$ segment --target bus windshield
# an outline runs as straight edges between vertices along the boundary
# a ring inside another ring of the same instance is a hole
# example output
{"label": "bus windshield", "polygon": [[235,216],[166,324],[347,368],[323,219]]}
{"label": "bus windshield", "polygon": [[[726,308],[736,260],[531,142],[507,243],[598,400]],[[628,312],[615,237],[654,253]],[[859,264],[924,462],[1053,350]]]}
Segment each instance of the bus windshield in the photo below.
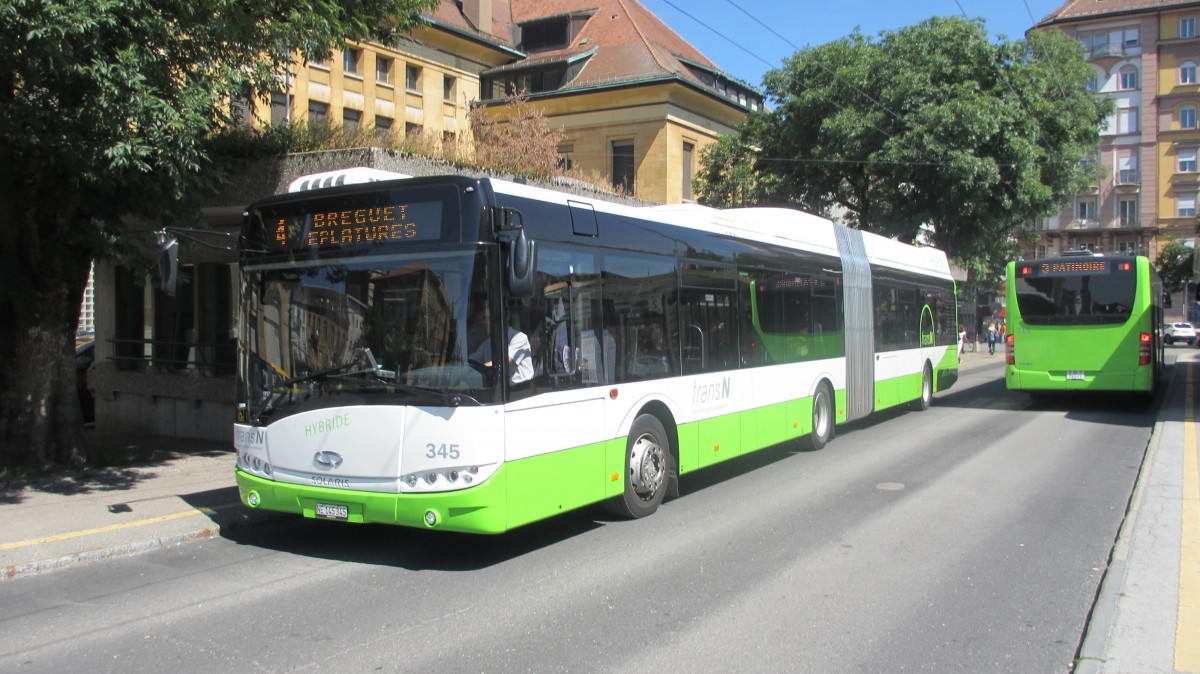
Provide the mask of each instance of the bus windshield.
{"label": "bus windshield", "polygon": [[1017,303],[1021,317],[1028,325],[1085,325],[1122,324],[1130,318],[1135,299],[1136,273],[1129,260],[1088,258],[1085,262],[1066,258],[1061,260],[1048,260],[1017,264],[1015,278]]}
{"label": "bus windshield", "polygon": [[251,268],[246,273],[247,332],[239,388],[249,414],[260,421],[309,409],[354,404],[472,405],[495,401],[495,385],[487,368],[470,362],[469,355],[491,336],[487,323],[471,322],[471,317],[486,316],[487,247],[473,249],[406,255],[380,255]]}

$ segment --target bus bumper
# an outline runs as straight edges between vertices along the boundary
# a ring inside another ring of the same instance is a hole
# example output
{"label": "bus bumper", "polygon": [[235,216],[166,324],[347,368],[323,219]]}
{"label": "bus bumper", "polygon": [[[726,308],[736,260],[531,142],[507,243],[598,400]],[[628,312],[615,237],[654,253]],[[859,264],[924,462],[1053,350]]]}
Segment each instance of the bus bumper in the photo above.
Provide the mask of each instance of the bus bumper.
{"label": "bus bumper", "polygon": [[1039,371],[1017,370],[1011,366],[1006,366],[1006,386],[1008,390],[1031,391],[1136,391],[1147,392],[1154,389],[1153,366],[1141,366],[1135,370],[1100,372],[1085,372],[1083,379],[1068,378],[1068,371]]}
{"label": "bus bumper", "polygon": [[[502,533],[507,530],[505,465],[486,481],[464,490],[436,493],[404,494],[346,490],[279,482],[252,475],[238,468],[235,474],[241,502],[249,508],[295,514],[314,519],[330,519],[354,523],[376,523],[471,533]],[[334,512],[334,517],[318,516],[318,503],[322,512]]]}

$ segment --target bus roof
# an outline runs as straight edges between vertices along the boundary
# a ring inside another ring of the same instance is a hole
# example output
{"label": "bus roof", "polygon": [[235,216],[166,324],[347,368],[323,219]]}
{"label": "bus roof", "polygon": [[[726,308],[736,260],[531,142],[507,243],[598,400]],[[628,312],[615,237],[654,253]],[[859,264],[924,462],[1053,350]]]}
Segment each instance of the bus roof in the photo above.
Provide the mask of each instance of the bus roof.
{"label": "bus roof", "polygon": [[[645,206],[632,206],[592,197],[494,178],[484,178],[496,193],[566,205],[570,202],[590,204],[597,212],[661,222],[672,225],[774,243],[819,253],[838,255],[838,247],[834,227],[843,227],[825,218],[795,209],[776,207],[758,207],[719,209],[697,204],[680,204]],[[861,233],[870,263],[911,271],[951,278],[948,260],[942,251],[929,247],[916,247],[865,231]],[[365,167],[355,167],[298,177],[289,185],[289,193],[347,185],[408,179],[412,176]]]}

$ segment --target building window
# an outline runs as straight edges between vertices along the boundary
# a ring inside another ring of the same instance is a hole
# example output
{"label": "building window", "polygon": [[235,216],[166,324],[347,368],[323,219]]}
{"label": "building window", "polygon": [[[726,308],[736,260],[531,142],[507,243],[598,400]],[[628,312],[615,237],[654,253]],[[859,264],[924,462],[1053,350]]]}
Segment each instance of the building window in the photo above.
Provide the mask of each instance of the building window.
{"label": "building window", "polygon": [[693,178],[694,144],[686,141],[683,145],[682,158],[682,199],[691,201],[693,198],[692,184]]}
{"label": "building window", "polygon": [[276,92],[271,94],[271,103],[270,122],[272,126],[277,126],[285,124],[289,121],[289,96],[284,93],[280,93]]}
{"label": "building window", "polygon": [[1094,221],[1096,217],[1096,202],[1092,199],[1080,199],[1077,205],[1077,219],[1081,221]]}
{"label": "building window", "polygon": [[1195,63],[1189,62],[1183,62],[1179,68],[1179,84],[1197,84],[1197,68]]}
{"label": "building window", "polygon": [[1119,221],[1121,226],[1125,227],[1136,226],[1138,223],[1137,199],[1121,199],[1119,202]]}
{"label": "building window", "polygon": [[1109,53],[1108,40],[1108,33],[1104,31],[1092,33],[1083,33],[1077,34],[1077,39],[1082,43],[1089,58],[1105,55]]}
{"label": "building window", "polygon": [[1136,133],[1138,130],[1138,108],[1127,108],[1118,110],[1117,117],[1117,133]]}
{"label": "building window", "polygon": [[1193,149],[1189,150],[1180,150],[1178,154],[1178,172],[1183,173],[1195,173],[1197,170],[1197,150]]}
{"label": "building window", "polygon": [[454,91],[456,80],[453,76],[445,75],[443,79],[443,100],[446,102],[454,102]]}
{"label": "building window", "polygon": [[357,110],[349,109],[343,109],[343,128],[346,134],[357,134],[361,125],[362,112]]}
{"label": "building window", "polygon": [[204,376],[228,376],[233,374],[236,361],[234,331],[237,302],[236,269],[228,264],[180,265],[175,296],[171,296],[160,290],[151,290],[135,270],[121,266],[114,271],[114,293],[118,309],[113,319],[115,337],[115,368],[124,371],[144,371],[151,365],[163,371],[195,371]]}
{"label": "building window", "polygon": [[533,22],[521,25],[522,46],[524,51],[529,52],[546,49],[567,47],[568,43],[569,20],[565,17]]}
{"label": "building window", "polygon": [[1124,47],[1127,48],[1137,47],[1140,43],[1139,28],[1136,27],[1124,28]]}
{"label": "building window", "polygon": [[344,74],[351,75],[359,75],[359,65],[362,53],[360,49],[348,48],[343,51],[343,66]]}
{"label": "building window", "polygon": [[390,133],[393,124],[393,120],[391,117],[376,115],[375,118],[375,126],[374,128],[376,135],[381,137],[386,136]]}
{"label": "building window", "polygon": [[329,105],[325,103],[310,101],[308,105],[308,118],[309,124],[320,124],[327,121],[329,109]]}
{"label": "building window", "polygon": [[1197,215],[1196,204],[1196,194],[1190,194],[1188,195],[1181,195],[1176,198],[1176,215],[1179,217],[1193,217]]}
{"label": "building window", "polygon": [[570,172],[573,168],[573,145],[566,145],[557,148],[558,157],[557,166],[560,171],[564,173]]}
{"label": "building window", "polygon": [[405,123],[405,134],[407,138],[413,138],[422,134],[423,132],[423,127],[421,124],[411,123]]}
{"label": "building window", "polygon": [[1085,90],[1089,92],[1094,92],[1098,91],[1099,87],[1099,80],[1098,76],[1094,75],[1085,83]]}
{"label": "building window", "polygon": [[634,143],[630,141],[613,141],[611,145],[612,161],[612,183],[614,187],[622,189],[629,194],[633,194],[635,183]]}
{"label": "building window", "polygon": [[1179,125],[1181,129],[1193,129],[1197,128],[1197,108],[1194,106],[1183,106],[1179,112]]}
{"label": "building window", "polygon": [[1136,69],[1131,66],[1126,66],[1121,68],[1120,73],[1120,90],[1133,90],[1138,88],[1138,74]]}
{"label": "building window", "polygon": [[411,92],[418,93],[420,92],[420,84],[421,68],[413,65],[406,65],[406,89]]}
{"label": "building window", "polygon": [[392,58],[376,55],[376,82],[382,84],[392,84],[391,75],[393,62]]}
{"label": "building window", "polygon": [[1118,182],[1121,184],[1134,184],[1138,181],[1137,156],[1124,156],[1119,158]]}
{"label": "building window", "polygon": [[1192,38],[1196,37],[1196,21],[1194,17],[1187,17],[1179,19],[1179,36],[1181,39]]}
{"label": "building window", "polygon": [[325,57],[323,56],[313,56],[308,62],[309,66],[316,67],[322,69],[328,69],[329,67]]}

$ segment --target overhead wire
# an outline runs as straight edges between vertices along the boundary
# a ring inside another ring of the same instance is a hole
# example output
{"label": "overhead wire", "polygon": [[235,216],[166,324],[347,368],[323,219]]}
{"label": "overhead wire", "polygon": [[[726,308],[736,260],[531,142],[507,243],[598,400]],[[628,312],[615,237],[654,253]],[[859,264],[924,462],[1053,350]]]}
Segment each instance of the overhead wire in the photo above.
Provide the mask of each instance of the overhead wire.
{"label": "overhead wire", "polygon": [[[800,88],[811,88],[782,68],[768,61],[740,44],[680,7],[670,0],[660,0],[665,4],[669,6],[727,42],[771,68],[779,71]],[[867,121],[867,125],[882,134],[890,138],[894,137],[893,134]],[[837,73],[818,61],[819,65],[828,70],[836,79]],[[877,102],[875,102],[898,119],[903,119]],[[774,33],[795,49],[800,50],[789,41]],[[762,22],[751,16],[757,22],[763,26]],[[746,13],[744,9],[737,7],[741,12]]]}

